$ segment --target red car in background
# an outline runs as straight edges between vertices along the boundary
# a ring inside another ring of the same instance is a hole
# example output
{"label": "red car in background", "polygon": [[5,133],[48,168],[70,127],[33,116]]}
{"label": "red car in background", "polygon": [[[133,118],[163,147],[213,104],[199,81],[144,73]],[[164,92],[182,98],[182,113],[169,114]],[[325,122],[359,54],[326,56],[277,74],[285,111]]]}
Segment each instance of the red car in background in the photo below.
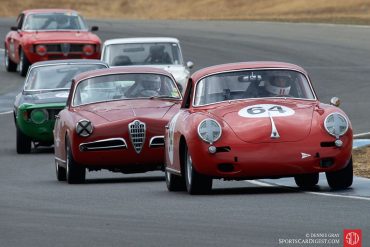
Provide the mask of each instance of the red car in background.
{"label": "red car in background", "polygon": [[182,96],[172,75],[164,70],[152,68],[142,68],[132,66],[98,70],[80,74],[73,80],[66,108],[60,112],[56,120],[54,131],[55,160],[57,177],[59,181],[67,180],[68,183],[81,183],[85,181],[86,169],[91,170],[107,169],[114,172],[135,173],[157,170],[163,170],[164,164],[164,138],[165,126],[168,122],[179,110]]}
{"label": "red car in background", "polygon": [[248,62],[220,65],[203,69],[193,74],[189,80],[180,111],[169,122],[165,137],[165,169],[168,191],[186,190],[191,194],[208,193],[212,187],[212,179],[238,180],[268,178],[294,177],[297,185],[303,188],[313,188],[318,182],[320,172],[325,172],[330,188],[341,189],[351,186],[353,178],[352,155],[352,127],[346,114],[338,108],[339,102],[338,98],[332,98],[332,105],[320,103],[313,89],[306,71],[300,67],[292,64],[275,62]]}
{"label": "red car in background", "polygon": [[[11,31],[5,36],[5,64],[7,71],[12,72],[18,70],[21,75],[25,76],[30,65],[35,62],[56,59],[76,59],[81,58],[96,59],[100,59],[101,41],[97,35],[91,33],[82,17],[75,10],[61,9],[34,9],[24,11],[17,17],[17,26],[11,27]],[[93,26],[90,31],[97,31],[99,27]]]}

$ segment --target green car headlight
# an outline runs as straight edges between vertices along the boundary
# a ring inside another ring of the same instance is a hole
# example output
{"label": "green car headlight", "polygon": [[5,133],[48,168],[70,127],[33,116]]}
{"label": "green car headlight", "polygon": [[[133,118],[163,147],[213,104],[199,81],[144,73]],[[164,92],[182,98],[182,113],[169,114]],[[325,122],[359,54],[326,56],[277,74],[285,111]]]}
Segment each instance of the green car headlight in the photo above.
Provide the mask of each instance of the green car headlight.
{"label": "green car headlight", "polygon": [[204,119],[198,126],[198,134],[199,136],[202,140],[211,144],[215,142],[221,137],[222,131],[220,124],[215,120],[211,119]]}
{"label": "green car headlight", "polygon": [[334,136],[337,137],[344,135],[347,131],[349,127],[349,124],[347,118],[341,114],[336,112],[337,113],[332,113],[328,115],[325,119],[324,124],[325,129],[329,134]]}
{"label": "green car headlight", "polygon": [[31,111],[30,116],[31,121],[36,124],[41,124],[48,120],[49,116],[48,111],[45,109],[35,109]]}

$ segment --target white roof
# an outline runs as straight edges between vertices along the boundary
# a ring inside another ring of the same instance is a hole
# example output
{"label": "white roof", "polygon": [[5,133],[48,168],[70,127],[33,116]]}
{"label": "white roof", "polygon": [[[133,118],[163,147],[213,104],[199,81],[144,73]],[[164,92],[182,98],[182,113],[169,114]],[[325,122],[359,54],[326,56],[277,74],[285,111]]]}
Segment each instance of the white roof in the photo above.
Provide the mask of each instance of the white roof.
{"label": "white roof", "polygon": [[104,45],[120,44],[127,43],[153,43],[157,42],[161,43],[179,43],[179,41],[177,38],[165,37],[141,37],[143,38],[137,37],[139,38],[125,38],[109,39],[104,42]]}

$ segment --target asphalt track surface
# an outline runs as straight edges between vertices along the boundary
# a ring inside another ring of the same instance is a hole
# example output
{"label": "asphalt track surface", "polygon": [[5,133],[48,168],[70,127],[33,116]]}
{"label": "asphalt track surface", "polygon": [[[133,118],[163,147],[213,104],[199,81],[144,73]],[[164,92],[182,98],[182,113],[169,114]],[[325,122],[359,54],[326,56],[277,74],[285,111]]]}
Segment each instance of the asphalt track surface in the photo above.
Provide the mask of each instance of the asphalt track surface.
{"label": "asphalt track surface", "polygon": [[[0,73],[0,246],[8,247],[15,246],[205,246],[343,246],[343,229],[362,229],[363,246],[370,245],[370,224],[368,218],[370,211],[370,183],[368,179],[356,178],[352,188],[341,191],[330,191],[323,175],[320,179],[320,184],[312,192],[298,190],[291,178],[275,180],[241,181],[235,182],[215,181],[212,194],[202,196],[191,196],[186,193],[167,193],[162,172],[128,175],[105,172],[87,172],[87,184],[73,185],[57,182],[55,176],[52,149],[38,149],[27,155],[17,155],[15,149],[15,129],[11,114],[13,99],[22,86],[23,78],[16,74],[7,73],[1,65]],[[229,62],[253,60],[275,60],[297,63],[309,71],[318,95],[323,102],[328,102],[333,95],[342,98],[342,107],[350,117],[356,134],[369,131],[368,117],[370,112],[368,96],[370,92],[369,84],[370,68],[370,29],[365,27],[300,24],[285,24],[238,22],[204,22],[188,21],[184,22],[146,21],[90,21],[91,25],[98,24],[101,29],[98,33],[102,39],[124,37],[163,36],[174,36],[180,39],[186,60],[192,60],[195,64],[195,70],[205,66]],[[15,20],[10,19],[0,19],[0,32],[3,38]],[[311,244],[288,244],[288,240],[295,241],[311,241]]]}

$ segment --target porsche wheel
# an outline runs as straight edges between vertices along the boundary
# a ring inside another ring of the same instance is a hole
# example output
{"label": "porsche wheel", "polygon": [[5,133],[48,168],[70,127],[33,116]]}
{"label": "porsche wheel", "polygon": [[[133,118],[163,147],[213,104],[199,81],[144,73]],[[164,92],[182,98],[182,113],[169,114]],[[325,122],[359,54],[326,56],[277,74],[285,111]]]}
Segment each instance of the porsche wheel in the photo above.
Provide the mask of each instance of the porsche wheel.
{"label": "porsche wheel", "polygon": [[58,181],[66,181],[66,170],[65,168],[60,166],[57,161],[55,161],[56,175]]}
{"label": "porsche wheel", "polygon": [[351,186],[353,182],[353,167],[352,156],[346,167],[338,171],[330,172],[326,172],[326,176],[329,186],[333,189],[343,189],[347,188]]}
{"label": "porsche wheel", "polygon": [[186,190],[186,188],[185,181],[183,177],[172,174],[166,170],[165,169],[165,173],[166,183],[168,191],[182,191]]}
{"label": "porsche wheel", "polygon": [[319,181],[319,174],[317,173],[313,174],[306,174],[298,175],[294,177],[295,181],[296,185],[302,188],[307,189],[311,188],[317,185]]}
{"label": "porsche wheel", "polygon": [[18,66],[19,66],[18,69],[21,76],[26,76],[28,69],[30,65],[30,63],[27,58],[23,51],[24,50],[20,50],[20,60]]}
{"label": "porsche wheel", "polygon": [[23,154],[30,153],[31,149],[31,141],[29,137],[23,134],[21,130],[16,125],[16,150],[18,154]]}
{"label": "porsche wheel", "polygon": [[66,179],[69,184],[78,184],[83,183],[85,182],[86,170],[84,167],[78,166],[74,160],[71,148],[69,142],[67,142],[66,147],[66,163],[67,161],[66,168]]}
{"label": "porsche wheel", "polygon": [[7,71],[10,72],[15,72],[17,69],[17,64],[12,61],[9,56],[8,51],[9,50],[5,49],[4,56],[5,66]]}
{"label": "porsche wheel", "polygon": [[185,163],[184,161],[185,167],[185,174],[186,188],[189,194],[205,194],[209,193],[212,188],[212,178],[200,174],[194,169],[192,159],[187,147],[186,145],[185,147]]}

